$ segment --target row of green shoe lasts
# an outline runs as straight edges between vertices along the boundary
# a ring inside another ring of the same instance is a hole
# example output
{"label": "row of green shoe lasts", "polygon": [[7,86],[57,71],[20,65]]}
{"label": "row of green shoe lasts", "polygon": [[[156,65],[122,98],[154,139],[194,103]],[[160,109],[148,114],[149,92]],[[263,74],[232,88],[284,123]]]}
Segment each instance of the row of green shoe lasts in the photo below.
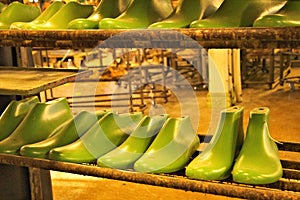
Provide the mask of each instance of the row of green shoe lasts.
{"label": "row of green shoe lasts", "polygon": [[53,29],[135,29],[151,28],[153,29],[172,28],[196,28],[249,27],[253,26],[257,27],[276,26],[298,26],[300,23],[300,0],[213,0],[180,0],[176,8],[172,8],[172,0],[101,0],[99,4],[95,9],[90,5],[84,5],[74,2],[70,2],[66,4],[60,1],[54,1],[47,9],[42,12],[36,7],[16,2],[11,3],[6,7],[0,5],[1,14],[0,15],[0,29],[32,29],[36,30]]}
{"label": "row of green shoe lasts", "polygon": [[268,127],[269,109],[263,106],[252,110],[245,140],[243,130],[243,107],[234,106],[221,111],[218,127],[211,140],[201,153],[197,151],[200,144],[199,138],[193,129],[190,117],[171,118],[167,114],[154,116],[143,116],[141,112],[119,114],[109,111],[98,111],[94,113],[83,110],[74,117],[65,98],[61,98],[43,103],[39,102],[37,96],[18,101],[12,100],[0,117],[0,153],[12,154],[38,158],[50,159],[64,162],[83,163],[95,163],[99,166],[127,170],[132,170],[140,172],[161,174],[174,172],[186,168],[186,176],[192,179],[207,180],[223,180],[232,175],[234,181],[247,184],[266,184],[278,181],[282,176],[282,169],[276,144],[270,135]]}

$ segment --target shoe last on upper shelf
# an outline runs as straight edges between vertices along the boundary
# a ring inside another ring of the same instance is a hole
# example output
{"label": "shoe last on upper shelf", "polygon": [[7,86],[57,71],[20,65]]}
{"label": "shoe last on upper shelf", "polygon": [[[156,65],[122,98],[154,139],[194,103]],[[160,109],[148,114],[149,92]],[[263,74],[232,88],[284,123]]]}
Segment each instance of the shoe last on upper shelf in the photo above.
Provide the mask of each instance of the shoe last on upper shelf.
{"label": "shoe last on upper shelf", "polygon": [[182,0],[180,1],[179,1],[178,5],[171,14],[170,16],[163,20],[152,24],[147,28],[152,29],[173,28],[184,28],[188,27],[190,23],[196,20],[208,17],[209,16],[214,13],[224,0],[214,0],[210,1],[204,0]]}
{"label": "shoe last on upper shelf", "polygon": [[286,1],[282,0],[225,0],[224,1],[216,12],[207,18],[194,21],[190,24],[190,28],[214,28],[237,27],[248,27],[252,26],[254,21],[258,18],[264,15],[276,12],[284,5]]}
{"label": "shoe last on upper shelf", "polygon": [[259,18],[255,21],[253,26],[256,27],[269,27],[288,26],[299,26],[300,24],[300,1],[298,0],[290,0],[292,1],[287,1],[287,3],[277,12],[273,14],[263,16]]}
{"label": "shoe last on upper shelf", "polygon": [[42,12],[37,18],[30,22],[15,22],[10,25],[10,29],[16,29],[18,30],[27,29],[27,26],[30,26],[36,24],[40,24],[44,23],[52,17],[57,11],[61,9],[64,4],[62,1],[55,1],[51,3],[49,7]]}
{"label": "shoe last on upper shelf", "polygon": [[70,29],[98,29],[99,22],[104,18],[114,18],[118,16],[125,11],[132,0],[101,0],[97,7],[91,15],[87,18],[80,18],[72,20],[68,25],[69,30]]}
{"label": "shoe last on upper shelf", "polygon": [[173,10],[172,4],[171,0],[133,0],[126,10],[126,11],[116,18],[106,18],[102,19],[99,23],[99,28],[102,29],[142,29],[146,28],[151,24],[155,22],[159,21],[165,18],[170,15]]}
{"label": "shoe last on upper shelf", "polygon": [[15,1],[11,3],[0,13],[0,29],[9,29],[11,24],[14,22],[29,22],[33,20],[38,17],[41,13],[40,9],[36,6],[27,5],[19,2],[17,1]]}
{"label": "shoe last on upper shelf", "polygon": [[36,30],[63,29],[67,29],[68,24],[73,20],[79,18],[85,18],[90,16],[93,12],[93,6],[91,5],[85,5],[75,2],[72,1],[66,4],[60,9],[49,19],[45,22],[40,24],[31,24],[25,27],[28,29]]}

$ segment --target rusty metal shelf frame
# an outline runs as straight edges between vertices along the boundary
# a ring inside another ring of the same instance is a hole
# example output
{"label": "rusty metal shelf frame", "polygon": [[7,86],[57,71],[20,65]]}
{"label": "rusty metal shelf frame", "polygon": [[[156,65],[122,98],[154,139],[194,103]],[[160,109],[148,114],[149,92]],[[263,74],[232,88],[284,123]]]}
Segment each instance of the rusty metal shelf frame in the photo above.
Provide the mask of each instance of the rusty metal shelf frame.
{"label": "rusty metal shelf frame", "polygon": [[[29,47],[36,47],[60,49],[65,49],[94,48],[99,45],[104,48],[199,48],[199,45],[204,48],[239,48],[264,49],[287,48],[300,48],[300,27],[257,28],[249,27],[244,28],[225,28],[203,29],[180,29],[158,30],[67,30],[41,30],[37,31],[27,30],[0,30],[0,46]],[[235,197],[254,199],[300,199],[299,184],[299,162],[281,160],[284,170],[284,178],[275,183],[261,186],[256,186],[240,184],[235,183],[229,180],[223,181],[201,181],[188,179],[183,174],[161,175],[149,174],[105,168],[88,165],[84,165],[54,161],[45,159],[40,159],[11,155],[0,154],[0,163],[14,166],[27,167],[33,172],[33,177],[37,176],[37,180],[41,170],[53,170],[80,174],[126,181],[192,191]],[[284,143],[282,147],[298,151],[299,145]],[[37,184],[33,184],[33,193],[38,195],[44,189]],[[108,39],[115,37],[113,43]]]}
{"label": "rusty metal shelf frame", "polygon": [[254,199],[299,199],[300,195],[299,190],[299,181],[291,179],[282,178],[278,182],[271,184],[259,186],[255,186],[242,184],[238,184],[229,180],[223,181],[202,181],[189,179],[182,175],[174,174],[166,174],[162,175],[150,174],[106,168],[90,165],[77,164],[50,160],[25,157],[5,154],[0,154],[0,163],[3,164],[26,167],[33,169],[52,170],[79,174],[125,181],[146,184],[171,188],[180,189],[188,191],[200,192],[241,198]]}
{"label": "rusty metal shelf frame", "polygon": [[[267,28],[242,27],[240,28],[217,28],[195,29],[191,28],[159,30],[150,30],[146,29],[138,30],[90,30],[0,30],[0,46],[31,47],[74,48],[93,48],[104,41],[114,36],[124,33],[129,36],[115,43],[119,48],[147,48],[147,46],[154,48],[186,47],[189,45],[184,42],[188,38],[198,42],[203,48],[296,48],[300,46],[300,27],[277,27]],[[112,46],[105,46],[112,48]],[[122,39],[122,37],[116,39]]]}
{"label": "rusty metal shelf frame", "polygon": [[[32,192],[32,196],[42,195],[40,194],[46,189],[41,186],[42,180],[46,178],[40,175],[50,170],[65,172],[117,180],[138,183],[177,189],[188,191],[199,192],[240,198],[253,199],[300,199],[300,162],[282,159],[281,160],[283,168],[283,177],[278,181],[272,184],[258,185],[239,184],[235,182],[230,178],[223,181],[207,181],[193,180],[186,177],[184,170],[168,174],[162,174],[162,175],[143,173],[137,172],[99,167],[92,164],[79,164],[43,159],[33,158],[15,155],[4,154],[0,154],[0,164],[23,167],[27,167],[31,173],[29,175],[36,178],[31,184],[31,190],[36,192]],[[291,142],[280,142],[277,145],[281,151],[285,151],[300,152],[299,148],[300,144]],[[200,140],[206,143],[210,141],[213,136],[207,135],[199,135]]]}

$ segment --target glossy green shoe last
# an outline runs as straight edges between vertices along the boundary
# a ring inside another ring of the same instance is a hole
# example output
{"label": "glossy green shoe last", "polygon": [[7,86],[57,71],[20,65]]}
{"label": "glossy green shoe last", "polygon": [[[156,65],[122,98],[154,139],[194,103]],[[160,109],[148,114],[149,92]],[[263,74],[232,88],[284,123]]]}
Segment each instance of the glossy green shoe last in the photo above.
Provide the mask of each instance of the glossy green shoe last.
{"label": "glossy green shoe last", "polygon": [[0,120],[0,125],[1,129],[0,134],[0,141],[4,139],[10,135],[17,127],[25,117],[32,107],[34,107],[36,103],[40,102],[39,101],[38,97],[34,96],[35,97],[31,97],[18,101],[14,100],[10,102],[8,106],[6,108],[1,115]]}
{"label": "glossy green shoe last", "polygon": [[224,0],[224,1],[218,10],[211,16],[206,19],[196,20],[190,24],[190,28],[214,28],[235,27],[248,27],[252,26],[254,21],[261,16],[273,13],[277,11],[284,5],[286,1],[282,0]]}
{"label": "glossy green shoe last", "polygon": [[136,113],[132,114],[128,113],[122,114],[118,114],[110,112],[104,116],[94,125],[79,139],[72,143],[68,145],[52,149],[49,154],[49,158],[54,160],[70,162],[79,163],[92,163],[96,162],[97,158],[105,154],[118,146],[123,142],[124,142],[129,135],[136,127],[139,122],[142,118],[142,113]]}
{"label": "glossy green shoe last", "polygon": [[38,103],[32,108],[19,125],[10,135],[10,136],[1,141],[0,142],[0,153],[15,154],[19,154],[19,150],[23,145],[35,143],[44,140],[49,137],[54,130],[65,122],[73,117],[69,106],[65,98],[61,98],[44,103]]}
{"label": "glossy green shoe last", "polygon": [[97,113],[93,113],[86,111],[82,111],[72,119],[69,120],[60,127],[58,129],[54,130],[48,138],[37,143],[30,144],[22,146],[20,150],[20,154],[24,156],[40,158],[48,158],[48,152],[52,149],[56,147],[64,146],[73,142],[80,138],[84,133],[102,117],[107,113],[105,111]]}
{"label": "glossy green shoe last", "polygon": [[248,126],[247,133],[243,146],[232,171],[233,180],[238,183],[253,184],[267,184],[275,182],[279,180],[282,176],[283,171],[278,153],[277,146],[271,137],[269,131],[268,123],[269,117],[269,109],[265,107],[261,107],[255,109],[250,112],[250,117]]}
{"label": "glossy green shoe last", "polygon": [[125,11],[132,0],[101,0],[99,4],[92,14],[87,18],[81,18],[73,20],[68,24],[68,28],[71,29],[98,29],[99,22],[104,18],[115,18]]}
{"label": "glossy green shoe last", "polygon": [[243,107],[234,106],[226,109],[220,113],[220,118],[218,126],[216,131],[207,147],[195,158],[192,161],[186,168],[186,176],[193,179],[206,180],[222,180],[227,178],[231,175],[231,171],[233,166],[233,162],[239,151],[243,141],[244,136],[243,129]]}
{"label": "glossy green shoe last", "polygon": [[213,0],[209,1],[205,0],[181,0],[176,8],[169,17],[159,22],[156,22],[150,25],[148,28],[152,29],[173,28],[184,28],[188,27],[190,23],[196,20],[204,18],[211,15],[212,14],[216,11],[223,1],[224,0]]}
{"label": "glossy green shoe last", "polygon": [[47,22],[40,24],[30,24],[30,26],[26,26],[27,29],[41,30],[54,29],[67,29],[68,24],[73,20],[79,18],[85,18],[90,16],[93,12],[93,6],[91,5],[85,5],[75,2],[71,1],[65,5],[52,16]]}
{"label": "glossy green shoe last", "polygon": [[260,18],[255,21],[253,26],[258,27],[274,27],[293,26],[299,26],[300,24],[300,0],[289,0],[284,6],[282,9],[280,9],[277,13],[264,16]]}
{"label": "glossy green shoe last", "polygon": [[114,149],[98,159],[97,162],[98,166],[100,166],[121,169],[128,169],[133,167],[134,162],[140,158],[147,149],[167,119],[169,115],[160,115],[158,116],[152,116],[154,117],[145,116],[138,125],[137,127],[123,143],[118,147]]}
{"label": "glossy green shoe last", "polygon": [[147,28],[151,24],[160,20],[164,19],[170,15],[173,10],[172,4],[171,0],[133,0],[129,6],[126,11],[116,18],[105,18],[100,21],[99,26],[100,29],[140,29]]}
{"label": "glossy green shoe last", "polygon": [[30,22],[15,22],[11,24],[10,29],[17,29],[15,30],[27,29],[27,26],[31,27],[29,26],[36,24],[40,24],[44,23],[52,17],[57,11],[61,9],[64,4],[62,1],[54,1],[49,7],[40,14],[37,18]]}
{"label": "glossy green shoe last", "polygon": [[152,143],[142,157],[135,162],[134,167],[135,170],[141,172],[155,173],[157,174],[174,172],[184,168],[190,159],[192,155],[198,148],[200,143],[198,135],[194,131],[191,121],[189,117],[184,117],[180,118],[169,118],[165,123],[160,131]]}
{"label": "glossy green shoe last", "polygon": [[14,22],[29,22],[33,20],[38,17],[41,13],[40,9],[36,6],[27,5],[19,2],[17,1],[15,1],[11,3],[0,13],[0,29],[9,29],[11,24]]}

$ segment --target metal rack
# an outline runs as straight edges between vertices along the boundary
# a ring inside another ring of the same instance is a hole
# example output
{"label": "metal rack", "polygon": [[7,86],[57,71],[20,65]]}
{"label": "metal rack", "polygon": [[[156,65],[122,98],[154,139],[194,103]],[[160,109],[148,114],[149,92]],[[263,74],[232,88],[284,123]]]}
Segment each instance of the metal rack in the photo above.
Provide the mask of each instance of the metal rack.
{"label": "metal rack", "polygon": [[[196,29],[149,30],[87,30],[27,31],[5,30],[0,31],[0,46],[29,47],[38,47],[59,49],[64,48],[93,48],[98,45],[102,47],[119,48],[199,48],[199,45],[204,48],[239,48],[244,49],[248,48],[253,49],[299,48],[300,44],[300,27],[260,28],[252,28]],[[277,183],[261,186],[256,186],[237,184],[229,180],[224,181],[212,182],[189,180],[180,171],[176,174],[166,175],[162,175],[144,174],[90,166],[59,162],[43,159],[38,159],[2,154],[0,157],[0,163],[4,165],[17,166],[24,167],[29,169],[31,182],[30,186],[32,197],[42,198],[43,192],[43,186],[49,187],[47,170],[54,170],[108,178],[127,181],[173,188],[244,198],[261,199],[299,199],[300,188],[299,183],[300,175],[299,170],[299,162],[281,160],[284,168],[284,178]],[[300,152],[300,143],[284,143],[278,148],[285,151]],[[51,198],[50,194],[45,195]]]}
{"label": "metal rack", "polygon": [[[160,175],[121,170],[99,167],[94,165],[78,164],[57,161],[45,159],[41,159],[25,157],[13,155],[0,154],[0,163],[2,164],[29,168],[30,173],[33,178],[31,186],[32,196],[44,196],[44,199],[50,199],[45,197],[48,195],[49,189],[47,189],[47,180],[44,176],[47,170],[52,170],[79,174],[118,180],[152,185],[170,188],[181,189],[187,191],[201,192],[240,198],[253,199],[300,199],[300,162],[281,159],[281,162],[283,166],[283,177],[277,182],[271,184],[259,185],[255,185],[239,184],[234,182],[229,178],[222,181],[202,181],[189,179],[185,176],[184,171],[180,171],[170,174],[164,174]],[[280,151],[289,152],[300,152],[300,143],[289,143],[283,142],[277,145]],[[212,138],[207,136],[203,135],[199,137],[201,141],[208,142]]]}
{"label": "metal rack", "polygon": [[[195,44],[190,42],[188,39],[196,41],[204,48],[250,48],[254,49],[287,48],[296,48],[300,46],[300,27],[257,28],[247,27],[242,28],[220,28],[198,29],[179,29],[157,30],[149,30],[145,29],[141,30],[34,30],[0,30],[0,46],[29,47],[48,47],[60,49],[61,48],[93,48],[99,44],[104,47],[110,45],[118,45],[114,47],[143,48],[165,48],[170,47],[171,43],[178,48],[195,47]],[[114,37],[114,44],[104,41],[111,38]],[[119,35],[121,37],[115,37]],[[111,48],[114,46],[108,46]]]}
{"label": "metal rack", "polygon": [[73,49],[94,48],[98,46],[102,48],[162,48],[160,49],[175,48],[183,49],[186,48],[230,48],[249,49],[269,51],[268,55],[266,55],[268,62],[268,71],[267,75],[261,83],[267,83],[271,89],[278,82],[275,72],[274,49],[291,49],[300,47],[300,27],[290,27],[262,28],[244,27],[242,28],[219,28],[197,29],[178,29],[156,30],[86,30],[38,30],[34,31],[28,30],[4,30],[0,31],[0,46],[31,47],[62,49]]}

